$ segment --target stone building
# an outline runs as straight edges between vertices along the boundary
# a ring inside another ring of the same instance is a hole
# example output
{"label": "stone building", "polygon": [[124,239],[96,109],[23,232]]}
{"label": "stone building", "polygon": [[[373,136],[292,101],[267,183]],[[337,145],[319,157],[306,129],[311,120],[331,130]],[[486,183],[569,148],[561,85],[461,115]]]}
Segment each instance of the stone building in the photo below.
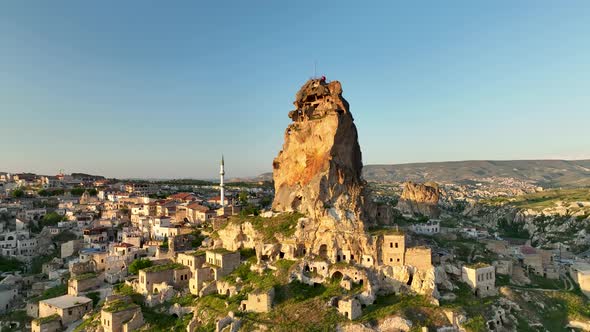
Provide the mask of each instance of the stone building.
{"label": "stone building", "polygon": [[194,274],[195,269],[202,267],[206,260],[206,253],[203,251],[195,251],[189,252],[178,253],[176,257],[176,262],[183,265],[188,266],[191,271]]}
{"label": "stone building", "polygon": [[354,320],[362,315],[362,311],[360,302],[354,298],[349,298],[347,299],[342,299],[338,301],[338,312],[343,315],[350,320]]}
{"label": "stone building", "polygon": [[83,246],[83,241],[81,240],[72,240],[61,244],[61,258],[66,258],[72,256],[78,252]]}
{"label": "stone building", "polygon": [[396,266],[404,266],[405,246],[405,235],[401,233],[395,234],[382,235],[381,254],[381,261],[383,265]]}
{"label": "stone building", "polygon": [[192,294],[196,295],[200,295],[200,293],[207,284],[215,279],[215,269],[205,266],[203,267],[194,269],[192,277],[189,282],[189,289]]}
{"label": "stone building", "polygon": [[9,311],[11,308],[11,303],[17,299],[18,294],[18,290],[16,286],[14,285],[7,285],[3,284],[1,285],[0,286],[0,313],[4,313]]}
{"label": "stone building", "polygon": [[427,247],[411,247],[406,249],[404,259],[405,265],[413,266],[421,270],[426,270],[432,267],[432,263],[431,259],[432,255],[431,252],[431,248]]}
{"label": "stone building", "polygon": [[411,226],[411,230],[416,233],[418,234],[422,234],[429,235],[438,234],[440,231],[440,220],[432,219],[434,220],[430,220],[425,223],[420,223],[412,224]]}
{"label": "stone building", "polygon": [[211,266],[216,268],[216,279],[224,276],[232,272],[236,268],[240,265],[240,251],[232,252],[222,248],[217,249],[209,250],[206,251],[206,263]]}
{"label": "stone building", "polygon": [[92,299],[85,297],[81,297],[69,295],[64,295],[59,297],[43,300],[39,302],[39,318],[42,318],[54,315],[54,314],[58,315],[63,326],[67,325],[83,317],[88,312],[92,310]]}
{"label": "stone building", "polygon": [[[406,235],[398,231],[394,231],[393,233],[381,235],[381,237],[377,239],[377,243],[380,243],[380,253],[376,253],[381,256],[381,265],[392,266],[399,266],[410,265],[420,269],[426,270],[432,267],[431,249],[428,247],[406,247]],[[365,256],[362,264],[366,266],[369,261],[365,262]]]}
{"label": "stone building", "polygon": [[108,296],[101,311],[100,322],[104,332],[126,332],[135,331],[144,324],[142,312],[140,306],[132,302],[130,298],[125,296]]}
{"label": "stone building", "polygon": [[177,288],[182,288],[188,286],[189,280],[191,273],[189,268],[177,263],[167,263],[169,264],[155,265],[139,271],[139,277],[136,286],[136,291],[142,294],[147,294],[158,293],[160,290],[156,284],[166,283]]}
{"label": "stone building", "polygon": [[62,330],[62,324],[60,318],[60,316],[56,314],[52,314],[52,315],[41,318],[34,319],[31,323],[31,332],[56,332]]}
{"label": "stone building", "polygon": [[473,289],[476,296],[480,297],[493,296],[497,294],[497,291],[495,287],[495,267],[488,264],[482,263],[477,263],[472,265],[466,265],[462,267],[462,280],[466,283]]}
{"label": "stone building", "polygon": [[100,287],[101,281],[96,273],[91,272],[87,273],[78,275],[73,275],[68,281],[68,294],[70,295],[77,296],[83,293]]}
{"label": "stone building", "polygon": [[241,302],[240,309],[243,311],[250,311],[254,312],[263,313],[271,311],[275,293],[274,288],[270,288],[269,290],[257,290],[252,292],[248,294],[248,299]]}
{"label": "stone building", "polygon": [[508,259],[503,259],[505,260],[498,260],[493,262],[493,266],[494,265],[496,269],[496,273],[499,274],[511,276],[513,271],[513,261]]}
{"label": "stone building", "polygon": [[[92,262],[92,264],[94,267],[94,271],[104,271],[106,258],[109,254],[105,250],[96,248],[86,248],[80,250],[80,263]],[[72,273],[76,273],[73,270]]]}
{"label": "stone building", "polygon": [[579,286],[581,291],[588,297],[590,298],[590,264],[582,262],[577,262],[570,267],[570,274],[574,280]]}

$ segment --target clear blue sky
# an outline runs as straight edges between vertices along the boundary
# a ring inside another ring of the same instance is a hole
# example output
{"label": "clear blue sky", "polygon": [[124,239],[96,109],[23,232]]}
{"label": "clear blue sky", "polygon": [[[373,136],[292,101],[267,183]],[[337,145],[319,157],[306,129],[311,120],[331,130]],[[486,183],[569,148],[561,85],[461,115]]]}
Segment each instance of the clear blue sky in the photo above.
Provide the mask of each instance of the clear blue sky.
{"label": "clear blue sky", "polygon": [[417,1],[410,5],[401,2],[327,1],[93,1],[2,1],[0,9],[0,171],[29,171],[54,174],[61,168],[120,177],[181,177],[210,178],[217,174],[219,157],[224,152],[228,177],[254,175],[270,170],[272,161],[281,147],[295,91],[313,74],[313,62],[317,61],[319,73],[341,81],[356,122],[365,164],[482,159],[590,158],[590,1]]}

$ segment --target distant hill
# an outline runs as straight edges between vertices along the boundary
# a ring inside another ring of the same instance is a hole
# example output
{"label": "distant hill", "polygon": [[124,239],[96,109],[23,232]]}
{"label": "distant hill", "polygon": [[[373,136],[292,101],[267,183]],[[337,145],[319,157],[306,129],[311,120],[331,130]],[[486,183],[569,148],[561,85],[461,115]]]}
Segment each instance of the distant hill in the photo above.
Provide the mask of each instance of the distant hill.
{"label": "distant hill", "polygon": [[[363,170],[363,176],[367,181],[382,182],[402,182],[407,181],[424,182],[429,181],[463,183],[487,177],[509,177],[521,180],[528,180],[544,187],[577,187],[590,186],[590,160],[577,160],[573,161],[563,160],[517,160],[499,161],[484,160],[478,161],[431,162],[387,165],[364,165]],[[247,179],[251,181],[272,180],[272,173],[264,173],[256,177]]]}
{"label": "distant hill", "polygon": [[590,186],[590,160],[578,160],[574,161],[560,160],[511,160],[507,161],[467,161],[447,162],[417,163],[390,165],[366,165],[363,169],[363,176],[368,181],[391,182],[401,182],[410,180],[418,182],[432,181],[441,182],[452,182],[459,183],[489,177],[509,177],[521,180],[529,180],[543,187],[573,187]]}

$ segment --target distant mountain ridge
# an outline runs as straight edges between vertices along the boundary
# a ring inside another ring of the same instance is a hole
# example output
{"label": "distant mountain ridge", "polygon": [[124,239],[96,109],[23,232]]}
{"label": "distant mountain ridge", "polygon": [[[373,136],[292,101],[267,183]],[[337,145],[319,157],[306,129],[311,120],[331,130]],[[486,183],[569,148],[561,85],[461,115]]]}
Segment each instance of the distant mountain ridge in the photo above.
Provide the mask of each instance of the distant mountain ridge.
{"label": "distant mountain ridge", "polygon": [[[363,170],[363,176],[365,180],[372,182],[403,182],[407,181],[424,182],[429,181],[442,182],[463,183],[479,179],[494,177],[503,177],[532,182],[543,187],[581,187],[590,186],[590,160],[507,160],[503,161],[485,160],[471,160],[466,161],[432,162],[385,165],[364,165]],[[272,181],[272,173],[268,172],[249,179],[249,181]]]}
{"label": "distant mountain ridge", "polygon": [[468,161],[439,162],[425,163],[416,163],[389,165],[366,165],[363,169],[364,178],[368,181],[391,182],[401,182],[409,180],[419,182],[431,181],[440,182],[451,182],[458,183],[490,177],[504,177],[530,181],[544,187],[577,187],[590,186],[590,160],[511,160],[503,161],[481,160]]}

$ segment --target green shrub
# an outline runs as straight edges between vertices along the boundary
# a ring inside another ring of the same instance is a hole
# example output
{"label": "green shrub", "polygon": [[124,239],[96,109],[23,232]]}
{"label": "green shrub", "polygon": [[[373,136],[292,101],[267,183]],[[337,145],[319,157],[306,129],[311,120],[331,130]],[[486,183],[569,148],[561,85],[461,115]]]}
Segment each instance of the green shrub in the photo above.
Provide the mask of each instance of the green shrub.
{"label": "green shrub", "polygon": [[135,260],[129,265],[128,270],[129,273],[134,275],[138,274],[138,271],[153,266],[153,262],[148,259],[140,258]]}

